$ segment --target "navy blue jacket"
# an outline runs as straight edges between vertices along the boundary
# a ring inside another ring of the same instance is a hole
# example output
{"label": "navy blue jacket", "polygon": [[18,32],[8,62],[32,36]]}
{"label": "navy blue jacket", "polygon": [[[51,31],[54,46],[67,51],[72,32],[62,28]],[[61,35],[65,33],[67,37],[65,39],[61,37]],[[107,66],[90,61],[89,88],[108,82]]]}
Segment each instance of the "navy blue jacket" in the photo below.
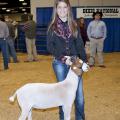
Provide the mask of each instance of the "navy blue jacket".
{"label": "navy blue jacket", "polygon": [[63,56],[67,55],[68,56],[77,56],[85,62],[87,62],[86,54],[85,51],[83,41],[82,39],[79,30],[78,33],[77,38],[76,38],[72,36],[67,40],[66,40],[62,37],[57,35],[54,31],[50,29],[48,32],[47,37],[47,48],[50,54],[51,53],[56,59],[60,59]]}

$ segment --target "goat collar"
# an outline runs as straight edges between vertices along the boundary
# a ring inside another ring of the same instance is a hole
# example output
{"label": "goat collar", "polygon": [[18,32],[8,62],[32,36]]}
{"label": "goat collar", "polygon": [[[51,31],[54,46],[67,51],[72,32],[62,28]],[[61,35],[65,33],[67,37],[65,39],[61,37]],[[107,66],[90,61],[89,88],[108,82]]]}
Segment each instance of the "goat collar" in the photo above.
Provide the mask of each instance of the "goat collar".
{"label": "goat collar", "polygon": [[77,76],[81,76],[83,72],[82,68],[83,62],[82,60],[78,59],[77,59],[72,63],[71,68],[71,69]]}

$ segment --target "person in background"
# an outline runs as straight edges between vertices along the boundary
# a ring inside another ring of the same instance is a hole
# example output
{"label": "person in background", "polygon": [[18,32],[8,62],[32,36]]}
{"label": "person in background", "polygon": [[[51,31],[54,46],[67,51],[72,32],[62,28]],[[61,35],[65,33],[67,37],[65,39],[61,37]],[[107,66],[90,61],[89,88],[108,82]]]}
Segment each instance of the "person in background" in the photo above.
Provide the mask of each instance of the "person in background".
{"label": "person in background", "polygon": [[6,16],[5,21],[8,27],[9,31],[9,35],[7,39],[8,48],[9,62],[11,62],[10,58],[12,55],[13,61],[14,63],[18,63],[19,62],[17,56],[14,44],[15,32],[15,28],[13,24],[12,23],[12,19],[8,17],[7,18]]}
{"label": "person in background", "polygon": [[84,18],[82,17],[80,17],[77,21],[77,23],[80,28],[81,36],[83,40],[84,44],[85,47],[87,41],[89,41],[87,34],[87,30]]}
{"label": "person in background", "polygon": [[23,30],[25,33],[26,45],[28,56],[27,60],[25,62],[39,61],[38,60],[37,55],[36,44],[35,46],[36,38],[36,24],[34,20],[33,19],[33,15],[29,15],[28,17],[28,21],[24,24],[23,29]]}
{"label": "person in background", "polygon": [[0,15],[0,46],[2,53],[4,65],[4,70],[5,70],[9,69],[8,64],[8,48],[6,39],[8,38],[9,34],[8,26],[7,25],[4,21],[4,16],[2,15]]}
{"label": "person in background", "polygon": [[104,41],[106,37],[107,30],[106,25],[104,21],[102,21],[102,16],[103,16],[102,12],[97,12],[99,11],[93,13],[93,19],[89,24],[87,30],[88,37],[90,41],[90,56],[89,63],[90,67],[94,67],[95,65],[95,59],[96,51],[98,56],[98,61],[99,67],[105,68],[106,66],[104,65],[103,54]]}
{"label": "person in background", "polygon": [[[53,69],[54,71],[58,82],[63,81],[66,77],[70,67],[69,66],[65,64],[65,56],[75,57],[79,57],[78,56],[85,62],[87,62],[86,55],[82,38],[78,27],[77,28],[77,23],[73,20],[70,3],[69,0],[55,0],[53,15],[53,17],[50,25],[48,29],[47,38],[47,48],[48,50],[54,57],[52,65],[53,65]],[[82,77],[79,77],[79,83],[76,95],[75,104],[75,120],[85,120],[84,105],[83,85],[82,81]],[[64,120],[64,114],[61,106],[60,105],[59,110],[60,120]]]}
{"label": "person in background", "polygon": [[14,26],[15,32],[14,43],[16,46],[15,47],[16,51],[19,51],[19,37],[18,39],[19,31],[18,33],[19,22],[18,22],[14,20],[13,19],[12,25]]}
{"label": "person in background", "polygon": [[18,38],[18,22],[15,21],[15,19],[12,23],[13,27],[14,25],[15,33],[14,40],[16,41]]}

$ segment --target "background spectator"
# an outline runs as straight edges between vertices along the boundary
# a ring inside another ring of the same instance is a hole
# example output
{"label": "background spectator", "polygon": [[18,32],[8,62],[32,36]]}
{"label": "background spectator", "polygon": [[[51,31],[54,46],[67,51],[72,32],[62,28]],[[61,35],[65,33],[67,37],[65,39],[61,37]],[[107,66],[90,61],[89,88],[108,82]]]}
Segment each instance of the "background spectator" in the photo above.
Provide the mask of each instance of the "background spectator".
{"label": "background spectator", "polygon": [[93,13],[93,19],[89,24],[87,29],[87,33],[90,41],[90,58],[89,63],[90,67],[93,67],[95,64],[95,56],[97,51],[98,59],[99,67],[103,67],[103,68],[105,67],[103,59],[103,51],[104,41],[106,37],[106,33],[107,31],[106,27],[105,22],[101,20],[103,15],[102,12],[97,12]]}
{"label": "background spectator", "polygon": [[28,56],[27,60],[24,62],[38,61],[37,56],[37,52],[35,43],[36,39],[36,24],[34,20],[33,21],[33,16],[31,15],[28,16],[28,21],[26,22],[25,23],[23,27],[23,31],[25,32],[26,41],[26,45]]}

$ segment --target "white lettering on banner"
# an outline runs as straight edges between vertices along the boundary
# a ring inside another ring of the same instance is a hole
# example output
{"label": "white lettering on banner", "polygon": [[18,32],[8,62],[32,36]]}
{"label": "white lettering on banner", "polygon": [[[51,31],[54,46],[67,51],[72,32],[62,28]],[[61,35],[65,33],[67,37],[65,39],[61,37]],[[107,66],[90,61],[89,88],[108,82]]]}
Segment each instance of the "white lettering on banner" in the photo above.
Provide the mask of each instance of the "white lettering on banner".
{"label": "white lettering on banner", "polygon": [[120,18],[120,7],[115,7],[117,8],[113,7],[97,7],[99,8],[95,7],[87,7],[89,8],[85,7],[87,8],[83,7],[85,8],[77,8],[77,18],[81,17],[88,18],[92,18],[92,16],[93,12],[94,12],[98,11],[103,13],[103,18]]}

